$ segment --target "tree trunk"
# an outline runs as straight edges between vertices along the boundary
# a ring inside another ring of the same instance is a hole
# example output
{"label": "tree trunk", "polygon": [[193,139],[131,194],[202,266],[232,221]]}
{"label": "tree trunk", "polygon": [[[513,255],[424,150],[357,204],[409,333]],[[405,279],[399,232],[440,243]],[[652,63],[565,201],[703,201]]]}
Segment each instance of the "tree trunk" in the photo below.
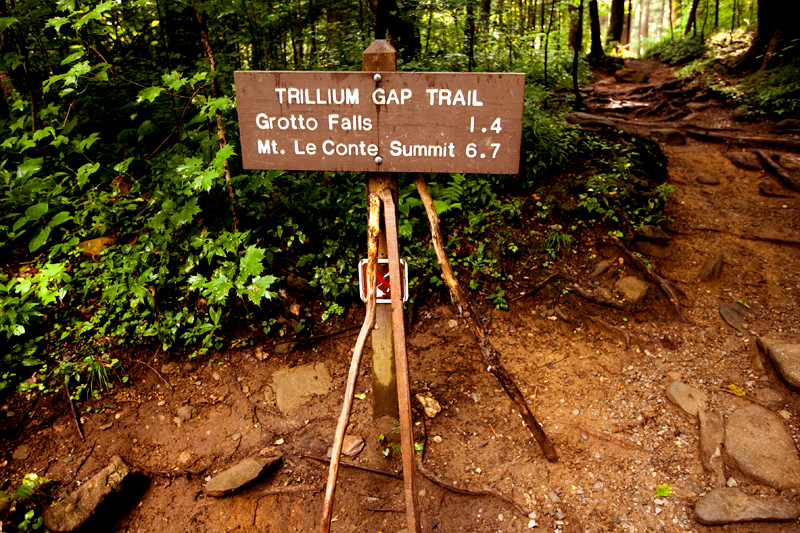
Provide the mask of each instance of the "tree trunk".
{"label": "tree trunk", "polygon": [[643,13],[643,21],[641,27],[641,38],[645,39],[649,37],[649,29],[651,9],[650,8],[651,0],[643,0],[644,4]]}
{"label": "tree trunk", "polygon": [[715,12],[714,27],[715,29],[720,26],[719,25],[719,14],[720,0],[715,0]]}
{"label": "tree trunk", "polygon": [[693,2],[689,14],[684,33],[687,37],[694,27],[694,33],[696,36],[697,30],[696,17],[698,5],[700,0],[693,0]]}
{"label": "tree trunk", "polygon": [[486,21],[489,19],[491,12],[491,0],[481,0],[480,11],[480,17],[481,21]]}
{"label": "tree trunk", "polygon": [[592,59],[601,58],[605,56],[602,46],[598,4],[597,5],[597,0],[589,0],[589,11],[591,35],[591,48],[589,56]]}
{"label": "tree trunk", "polygon": [[741,70],[752,71],[768,69],[786,65],[795,60],[800,59],[800,26],[796,23],[800,7],[796,2],[786,3],[779,0],[758,0],[758,11],[757,30],[750,47],[737,66]]}
{"label": "tree trunk", "polygon": [[583,22],[584,0],[580,0],[577,19],[575,38],[572,71],[573,87],[576,99],[575,104],[576,109],[581,106],[581,101],[580,92],[578,84],[578,69],[579,55],[582,48],[583,36]]}
{"label": "tree trunk", "polygon": [[628,9],[625,20],[626,21],[624,33],[620,44],[629,45],[631,41],[631,27],[633,8],[633,0],[629,0],[628,5]]}
{"label": "tree trunk", "polygon": [[625,0],[612,0],[610,12],[610,20],[607,32],[607,40],[610,42],[620,42],[622,38],[625,14]]}
{"label": "tree trunk", "polygon": [[475,20],[473,0],[467,0],[466,7],[466,26],[465,30],[467,42],[468,72],[472,72],[474,63],[475,26]]}

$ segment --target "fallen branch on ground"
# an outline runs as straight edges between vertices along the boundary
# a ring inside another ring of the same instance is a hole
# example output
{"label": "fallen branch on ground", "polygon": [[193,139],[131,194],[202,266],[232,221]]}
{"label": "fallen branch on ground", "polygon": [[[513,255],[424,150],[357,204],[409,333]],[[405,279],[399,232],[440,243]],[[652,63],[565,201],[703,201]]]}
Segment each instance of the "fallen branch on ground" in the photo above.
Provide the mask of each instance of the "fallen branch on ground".
{"label": "fallen branch on ground", "polygon": [[479,324],[474,309],[466,297],[455,276],[444,248],[444,243],[439,227],[439,219],[431,196],[421,173],[416,173],[415,178],[415,183],[428,217],[435,251],[442,271],[442,277],[448,287],[461,315],[468,320],[476,337],[488,371],[496,377],[507,394],[517,407],[525,425],[540,446],[545,457],[551,462],[555,462],[559,459],[556,451],[528,407],[522,394],[511,377],[502,365],[498,355]]}
{"label": "fallen branch on ground", "polygon": [[632,449],[640,449],[636,445],[628,441],[614,435],[596,430],[584,424],[579,424],[574,426],[573,426],[582,431],[597,438],[616,444],[620,446]]}
{"label": "fallen branch on ground", "polygon": [[[376,469],[352,463],[340,463],[340,466],[350,468],[356,469],[376,474],[395,478],[396,479],[402,480],[403,476],[390,472]],[[328,464],[330,464],[330,459],[315,456],[307,454],[302,454],[301,457],[309,459]]]}

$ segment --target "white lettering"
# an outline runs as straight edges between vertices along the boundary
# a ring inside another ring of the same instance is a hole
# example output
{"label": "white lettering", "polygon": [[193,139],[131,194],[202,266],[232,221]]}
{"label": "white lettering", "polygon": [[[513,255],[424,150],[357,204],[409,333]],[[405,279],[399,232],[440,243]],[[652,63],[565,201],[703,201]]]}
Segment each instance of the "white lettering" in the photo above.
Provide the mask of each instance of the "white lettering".
{"label": "white lettering", "polygon": [[392,141],[390,144],[390,152],[392,156],[400,156],[402,153],[402,143],[399,141]]}
{"label": "white lettering", "polygon": [[287,89],[285,88],[275,88],[275,90],[278,94],[279,98],[279,103],[282,104],[283,102],[283,96]]}
{"label": "white lettering", "polygon": [[290,124],[288,119],[285,117],[280,117],[277,122],[278,128],[282,130],[284,130],[288,129]]}
{"label": "white lettering", "polygon": [[438,105],[443,105],[443,101],[445,101],[446,99],[447,105],[451,105],[451,96],[452,92],[450,90],[446,89],[441,89],[439,90],[438,101]]}
{"label": "white lettering", "polygon": [[294,142],[294,146],[295,154],[298,155],[305,155],[305,152],[300,149],[298,140],[295,140]]}
{"label": "white lettering", "polygon": [[346,90],[346,103],[348,104],[359,105],[359,91],[360,90],[356,89],[352,92],[348,87]]}
{"label": "white lettering", "polygon": [[387,105],[392,103],[394,101],[395,104],[400,104],[396,89],[392,89],[390,92],[386,102],[388,104]]}
{"label": "white lettering", "polygon": [[310,155],[315,155],[317,149],[315,144],[313,143],[308,143],[306,146],[306,152]]}
{"label": "white lettering", "polygon": [[333,93],[333,98],[332,100],[334,104],[340,105],[345,103],[345,94],[343,89],[340,90],[340,93],[341,99],[337,99],[336,96],[336,91],[334,88]]}
{"label": "white lettering", "polygon": [[291,104],[293,100],[298,104],[302,104],[302,94],[300,90],[295,88],[288,88],[287,93],[288,94],[287,103]]}
{"label": "white lettering", "polygon": [[378,146],[374,144],[370,144],[367,148],[367,152],[369,156],[374,156],[378,154]]}
{"label": "white lettering", "polygon": [[377,105],[385,105],[385,91],[381,88],[377,88],[372,94],[372,101]]}
{"label": "white lettering", "polygon": [[467,104],[466,103],[463,92],[460,90],[458,90],[455,95],[453,99],[453,104],[451,105],[455,105],[460,101],[462,106]]}
{"label": "white lettering", "polygon": [[[314,118],[308,118],[305,123],[306,123],[307,130],[308,129],[312,131],[316,130],[318,126],[318,121]],[[313,128],[312,125],[312,121],[313,123]]]}
{"label": "white lettering", "polygon": [[258,145],[258,153],[261,154],[269,154],[271,153],[270,149],[270,145],[268,140],[263,142],[260,140],[257,141]]}
{"label": "white lettering", "polygon": [[342,118],[341,125],[342,130],[346,131],[350,131],[352,128],[351,122],[350,118]]}
{"label": "white lettering", "polygon": [[435,96],[438,91],[438,89],[432,88],[428,88],[430,89],[426,89],[426,91],[430,96],[430,106],[434,105],[435,100]]}
{"label": "white lettering", "polygon": [[[329,102],[321,100],[320,89],[316,89],[316,99],[318,104],[326,104]],[[330,93],[330,90],[328,90],[328,93]]]}
{"label": "white lettering", "polygon": [[[327,140],[323,142],[322,147],[323,153],[326,155],[333,155],[334,153],[334,142],[331,140]],[[330,149],[326,148],[329,144],[330,145]]]}
{"label": "white lettering", "polygon": [[305,89],[305,100],[306,104],[313,105],[317,104],[316,100],[312,102],[310,99],[309,94],[309,90],[307,89]]}
{"label": "white lettering", "polygon": [[404,104],[406,100],[410,99],[412,95],[412,91],[411,90],[406,88],[401,90],[401,99],[400,104],[402,105]]}
{"label": "white lettering", "polygon": [[478,93],[477,89],[476,89],[472,91],[473,95],[472,100],[472,105],[475,106],[484,106],[483,102],[478,101]]}
{"label": "white lettering", "polygon": [[329,130],[333,130],[335,125],[339,123],[338,119],[340,115],[336,114],[329,114],[328,117],[329,126]]}
{"label": "white lettering", "polygon": [[372,128],[371,119],[369,118],[364,118],[363,121],[363,127],[364,131],[370,131]]}
{"label": "white lettering", "polygon": [[259,129],[270,129],[269,121],[269,117],[264,113],[259,113],[256,117],[256,124]]}

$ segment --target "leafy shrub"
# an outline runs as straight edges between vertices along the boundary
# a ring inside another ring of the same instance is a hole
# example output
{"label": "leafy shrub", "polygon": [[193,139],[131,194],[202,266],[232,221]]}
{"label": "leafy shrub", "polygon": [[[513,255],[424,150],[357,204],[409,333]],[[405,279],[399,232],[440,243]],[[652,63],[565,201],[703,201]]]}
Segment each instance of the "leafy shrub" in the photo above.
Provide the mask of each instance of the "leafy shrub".
{"label": "leafy shrub", "polygon": [[647,49],[644,54],[644,58],[649,58],[658,57],[663,61],[670,64],[683,64],[698,58],[702,57],[706,49],[706,42],[699,37],[691,36],[676,40],[665,37],[660,41]]}

